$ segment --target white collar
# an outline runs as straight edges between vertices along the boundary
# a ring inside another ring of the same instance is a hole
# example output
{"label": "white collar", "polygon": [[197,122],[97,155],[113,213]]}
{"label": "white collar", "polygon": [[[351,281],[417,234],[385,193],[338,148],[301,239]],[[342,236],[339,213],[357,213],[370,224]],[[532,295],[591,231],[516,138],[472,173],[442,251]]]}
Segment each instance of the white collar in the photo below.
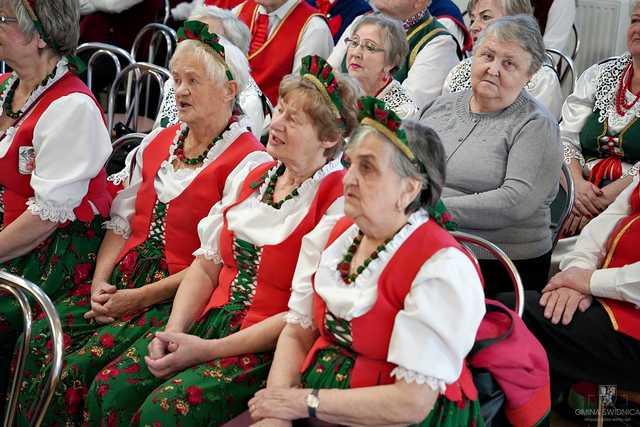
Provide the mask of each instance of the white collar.
{"label": "white collar", "polygon": [[[287,0],[284,4],[272,12],[267,14],[271,20],[275,18],[279,20],[283,20],[287,15],[292,8],[298,4],[299,0]],[[265,8],[261,4],[258,9],[259,14],[263,14],[267,13]]]}

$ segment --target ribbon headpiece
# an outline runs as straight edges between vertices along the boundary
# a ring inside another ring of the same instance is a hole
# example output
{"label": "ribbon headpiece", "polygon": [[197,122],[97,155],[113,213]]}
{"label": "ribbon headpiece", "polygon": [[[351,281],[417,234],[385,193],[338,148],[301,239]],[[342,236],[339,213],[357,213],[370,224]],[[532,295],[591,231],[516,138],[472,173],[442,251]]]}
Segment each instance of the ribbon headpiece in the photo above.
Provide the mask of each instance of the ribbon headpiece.
{"label": "ribbon headpiece", "polygon": [[189,20],[184,22],[177,32],[178,43],[185,40],[197,40],[212,48],[221,62],[224,66],[226,75],[229,81],[234,81],[233,74],[232,74],[225,59],[225,48],[220,42],[220,38],[217,34],[209,32],[209,29],[207,24],[203,22],[194,20]]}

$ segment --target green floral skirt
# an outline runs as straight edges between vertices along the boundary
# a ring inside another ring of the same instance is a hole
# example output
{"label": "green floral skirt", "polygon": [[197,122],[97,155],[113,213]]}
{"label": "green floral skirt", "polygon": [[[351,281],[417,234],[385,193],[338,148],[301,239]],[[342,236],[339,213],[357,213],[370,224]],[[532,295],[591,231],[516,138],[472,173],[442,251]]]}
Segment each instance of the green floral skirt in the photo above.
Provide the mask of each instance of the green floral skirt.
{"label": "green floral skirt", "polygon": [[[147,347],[156,332],[152,330],[134,344],[122,355],[98,374],[88,393],[87,414],[86,421],[88,426],[142,426],[151,425],[172,426],[219,426],[245,410],[247,402],[257,391],[265,386],[272,358],[272,353],[247,354],[213,360],[187,369],[168,379],[156,378],[149,372],[143,359],[147,352]],[[245,305],[231,303],[219,309],[212,310],[194,326],[190,333],[206,339],[217,339],[225,337],[239,330],[245,312]]]}
{"label": "green floral skirt", "polygon": [[[345,389],[350,388],[350,377],[355,361],[354,355],[345,349],[336,346],[319,351],[315,360],[302,375],[302,382],[304,387],[312,388]],[[453,402],[440,395],[426,419],[416,425],[420,427],[432,427],[436,426],[449,427],[471,427],[482,426],[483,422],[480,413],[480,404],[476,401]]]}

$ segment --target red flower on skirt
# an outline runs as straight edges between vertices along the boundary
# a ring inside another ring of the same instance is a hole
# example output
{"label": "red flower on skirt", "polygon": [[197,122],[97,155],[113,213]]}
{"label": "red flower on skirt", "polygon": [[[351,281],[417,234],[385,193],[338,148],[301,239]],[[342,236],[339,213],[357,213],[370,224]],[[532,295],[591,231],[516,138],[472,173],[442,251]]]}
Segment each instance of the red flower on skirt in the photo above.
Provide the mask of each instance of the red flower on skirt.
{"label": "red flower on skirt", "polygon": [[[70,345],[72,340],[68,334],[64,333],[63,336],[63,347],[66,349]],[[53,344],[52,339],[49,339],[46,344],[45,346],[47,350],[52,351],[53,347]]]}
{"label": "red flower on skirt", "polygon": [[123,369],[123,372],[130,374],[134,374],[139,372],[140,370],[140,365],[136,363],[133,364]]}
{"label": "red flower on skirt", "polygon": [[112,369],[107,367],[100,371],[100,372],[96,377],[96,379],[103,382],[107,382],[109,381],[111,377],[115,377],[119,375],[119,370],[115,368]]}
{"label": "red flower on skirt", "polygon": [[76,265],[74,270],[73,279],[74,284],[78,285],[88,280],[92,272],[94,267],[92,263],[82,263]]}
{"label": "red flower on skirt", "polygon": [[129,251],[124,257],[120,263],[119,268],[120,266],[120,271],[124,274],[131,274],[135,268],[137,261],[137,253],[134,251]]}
{"label": "red flower on skirt", "polygon": [[105,396],[109,389],[109,385],[107,384],[102,384],[98,387],[97,391],[97,395],[101,398],[102,398]]}
{"label": "red flower on skirt", "polygon": [[187,400],[189,404],[194,405],[194,406],[199,404],[202,403],[203,399],[203,390],[200,388],[194,385],[190,386],[186,389]]}
{"label": "red flower on skirt", "polygon": [[82,283],[73,289],[73,290],[70,294],[70,296],[89,296],[91,293],[91,285],[88,283]]}
{"label": "red flower on skirt", "polygon": [[66,391],[64,399],[67,410],[72,414],[77,414],[83,406],[84,399],[87,393],[86,387],[82,386],[77,388],[74,387],[70,388]]}
{"label": "red flower on skirt", "polygon": [[106,333],[100,337],[100,343],[103,347],[108,348],[112,348],[114,344],[114,337],[110,334]]}
{"label": "red flower on skirt", "polygon": [[107,427],[115,427],[118,423],[118,416],[116,412],[114,411],[112,411],[108,414],[107,419]]}

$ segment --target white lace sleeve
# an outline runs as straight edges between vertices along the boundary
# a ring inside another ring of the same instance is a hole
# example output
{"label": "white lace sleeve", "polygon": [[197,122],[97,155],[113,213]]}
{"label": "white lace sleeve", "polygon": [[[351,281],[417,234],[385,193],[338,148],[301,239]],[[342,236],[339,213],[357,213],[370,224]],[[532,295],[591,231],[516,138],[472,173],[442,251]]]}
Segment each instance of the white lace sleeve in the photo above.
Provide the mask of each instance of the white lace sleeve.
{"label": "white lace sleeve", "polygon": [[168,79],[164,85],[164,94],[159,111],[153,126],[155,128],[161,127],[165,128],[177,123],[179,121],[178,116],[173,79]]}
{"label": "white lace sleeve", "polygon": [[558,77],[553,68],[545,63],[533,76],[526,86],[528,92],[537,100],[548,109],[557,121],[561,116],[563,97],[562,91]]}
{"label": "white lace sleeve", "polygon": [[578,80],[573,93],[568,96],[563,105],[562,110],[562,121],[559,126],[560,128],[560,138],[564,148],[565,157],[564,155],[565,162],[569,162],[574,158],[579,160],[583,165],[584,161],[581,153],[580,134],[584,125],[594,109],[596,85],[596,81],[598,73],[598,65],[596,64],[585,70]]}
{"label": "white lace sleeve", "polygon": [[54,222],[62,222],[75,220],[74,210],[81,202],[87,193],[90,180],[100,172],[111,152],[111,144],[101,113],[93,100],[84,94],[75,93],[60,98],[52,103],[41,116],[34,129],[33,144],[35,163],[30,182],[35,194],[28,202],[28,210],[42,219]]}
{"label": "white lace sleeve", "polygon": [[484,297],[481,282],[474,266],[469,258],[459,250],[454,248],[447,248],[436,252],[422,267],[412,284],[411,290],[404,300],[404,308],[396,315],[388,353],[387,360],[402,369],[396,371],[394,376],[410,381],[424,381],[441,389],[441,381],[448,384],[457,380],[461,372],[464,360],[473,345],[480,322],[485,312]]}
{"label": "white lace sleeve", "polygon": [[622,175],[622,177],[631,176],[633,176],[634,177],[639,175],[640,173],[640,162],[637,162]]}
{"label": "white lace sleeve", "polygon": [[415,371],[409,370],[401,367],[397,367],[392,370],[391,375],[395,377],[408,383],[427,384],[432,390],[443,394],[446,390],[446,384],[444,380],[434,377],[421,374]]}
{"label": "white lace sleeve", "polygon": [[242,184],[245,180],[250,171],[254,169],[261,164],[273,160],[266,152],[260,151],[256,151],[251,153],[240,162],[228,176],[226,181],[221,200],[214,205],[207,216],[200,221],[197,228],[200,241],[200,248],[193,253],[194,256],[202,256],[219,264],[222,262],[219,251],[219,239],[223,224],[223,214],[226,207],[230,205],[236,200]]}

